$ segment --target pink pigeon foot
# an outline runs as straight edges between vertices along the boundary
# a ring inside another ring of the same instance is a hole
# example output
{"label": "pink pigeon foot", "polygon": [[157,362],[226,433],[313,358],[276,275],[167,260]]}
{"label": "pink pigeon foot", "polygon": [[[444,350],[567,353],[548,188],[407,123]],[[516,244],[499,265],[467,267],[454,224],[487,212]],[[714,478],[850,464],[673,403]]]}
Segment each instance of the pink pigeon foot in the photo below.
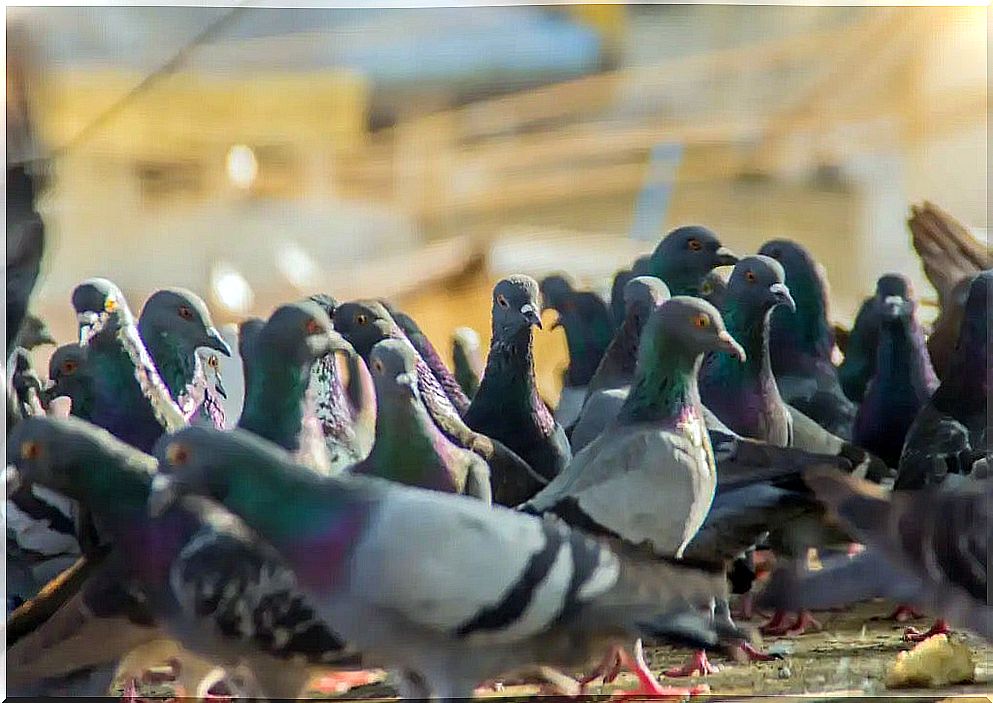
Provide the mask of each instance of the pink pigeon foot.
{"label": "pink pigeon foot", "polygon": [[762,635],[777,636],[797,636],[806,633],[808,629],[815,631],[819,631],[822,627],[820,623],[814,618],[810,612],[805,610],[799,612],[795,621],[791,624],[787,624],[785,612],[778,612],[774,615],[772,620],[760,629]]}
{"label": "pink pigeon foot", "polygon": [[125,703],[137,703],[137,689],[135,679],[129,677],[123,689],[121,699]]}
{"label": "pink pigeon foot", "polygon": [[578,681],[581,693],[585,693],[587,688],[592,681],[602,677],[602,681],[606,684],[614,681],[621,671],[623,667],[622,662],[622,650],[618,647],[613,647],[595,669]]}
{"label": "pink pigeon foot", "polygon": [[778,655],[766,653],[756,648],[747,641],[736,646],[735,649],[742,654],[744,659],[751,662],[766,661],[771,661],[783,658]]}
{"label": "pink pigeon foot", "polygon": [[884,619],[895,621],[901,623],[911,620],[923,618],[925,615],[911,606],[904,604],[899,604],[890,615]]}
{"label": "pink pigeon foot", "polygon": [[639,686],[635,689],[621,692],[617,697],[622,699],[641,698],[654,698],[681,699],[710,692],[709,686],[703,685],[686,688],[665,687],[660,684],[649,669],[644,659],[643,649],[640,639],[636,642],[634,657],[630,656],[624,649],[618,649],[622,666],[632,672],[638,678]]}
{"label": "pink pigeon foot", "polygon": [[952,631],[944,619],[937,619],[928,631],[921,631],[913,627],[909,627],[905,629],[903,637],[904,641],[911,642],[921,642],[934,636],[941,634],[951,635]]}
{"label": "pink pigeon foot", "polygon": [[669,677],[683,677],[696,675],[703,676],[716,673],[719,669],[708,661],[707,653],[703,650],[698,650],[693,655],[689,662],[681,667],[672,668],[666,671],[665,675]]}
{"label": "pink pigeon foot", "polygon": [[785,630],[787,621],[788,613],[784,610],[777,610],[767,622],[759,628],[761,635],[767,635],[778,634]]}

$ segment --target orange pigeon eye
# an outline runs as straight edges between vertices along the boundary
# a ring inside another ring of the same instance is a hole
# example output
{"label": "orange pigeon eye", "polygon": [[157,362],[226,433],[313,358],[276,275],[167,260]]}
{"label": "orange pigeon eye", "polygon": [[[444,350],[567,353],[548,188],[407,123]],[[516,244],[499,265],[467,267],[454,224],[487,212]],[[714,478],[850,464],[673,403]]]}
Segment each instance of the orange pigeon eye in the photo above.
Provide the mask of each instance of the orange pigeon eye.
{"label": "orange pigeon eye", "polygon": [[106,298],[104,308],[105,312],[109,313],[113,312],[117,309],[118,305],[116,299],[112,298]]}
{"label": "orange pigeon eye", "polygon": [[497,302],[501,307],[505,308],[509,308],[509,303],[504,295],[501,294],[497,296]]}
{"label": "orange pigeon eye", "polygon": [[208,366],[216,370],[220,364],[216,355],[210,355],[207,359]]}
{"label": "orange pigeon eye", "polygon": [[687,247],[692,251],[700,251],[703,247],[702,243],[696,238],[692,238],[687,241]]}
{"label": "orange pigeon eye", "polygon": [[710,319],[708,315],[701,313],[694,318],[693,324],[698,328],[707,328],[710,324]]}
{"label": "orange pigeon eye", "polygon": [[309,318],[306,323],[305,328],[308,334],[319,334],[321,331],[321,327],[318,322],[314,318]]}
{"label": "orange pigeon eye", "polygon": [[174,442],[167,447],[166,456],[169,463],[173,465],[180,466],[184,465],[189,461],[190,453],[186,446],[178,442]]}
{"label": "orange pigeon eye", "polygon": [[187,320],[192,320],[194,316],[192,311],[188,306],[183,305],[178,308],[178,314],[182,319]]}
{"label": "orange pigeon eye", "polygon": [[367,325],[369,321],[368,315],[360,313],[355,316],[355,321],[358,325],[363,326]]}
{"label": "orange pigeon eye", "polygon": [[61,372],[65,375],[71,375],[77,371],[78,365],[77,361],[71,360],[67,360],[62,363],[60,368]]}
{"label": "orange pigeon eye", "polygon": [[37,442],[30,440],[22,442],[20,449],[21,458],[25,460],[34,460],[40,457],[42,452],[41,445]]}
{"label": "orange pigeon eye", "polygon": [[746,280],[750,283],[755,283],[757,279],[756,275],[753,271],[749,270],[744,275]]}

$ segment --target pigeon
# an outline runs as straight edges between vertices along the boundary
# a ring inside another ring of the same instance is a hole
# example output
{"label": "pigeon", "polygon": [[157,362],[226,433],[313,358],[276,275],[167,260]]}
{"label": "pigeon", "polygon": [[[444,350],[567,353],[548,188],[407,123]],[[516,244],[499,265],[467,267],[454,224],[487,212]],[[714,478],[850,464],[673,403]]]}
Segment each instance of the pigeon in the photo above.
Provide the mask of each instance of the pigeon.
{"label": "pigeon", "polygon": [[608,306],[596,293],[574,289],[569,281],[559,274],[544,278],[540,287],[544,309],[556,309],[559,319],[554,323],[553,328],[560,326],[565,330],[569,359],[568,365],[563,374],[563,387],[555,412],[555,420],[565,427],[575,422],[587,394],[588,385],[613,337],[614,331]]}
{"label": "pigeon", "polygon": [[28,313],[24,318],[21,324],[20,329],[13,343],[14,346],[21,347],[30,351],[41,346],[48,345],[57,345],[57,342],[45,322],[33,314]]}
{"label": "pigeon", "polygon": [[879,331],[886,298],[894,296],[910,302],[915,300],[911,283],[905,276],[895,273],[889,273],[878,278],[874,295],[863,302],[858,311],[850,332],[844,355],[843,361],[838,368],[839,381],[846,396],[855,403],[861,402],[867,385],[875,373]]}
{"label": "pigeon", "polygon": [[696,376],[704,353],[717,349],[726,349],[744,359],[745,352],[725,329],[719,312],[703,300],[677,295],[661,305],[651,316],[642,336],[634,385],[615,420],[603,434],[577,454],[566,470],[521,508],[527,512],[556,514],[574,525],[611,534],[633,545],[647,545],[656,555],[679,558],[703,522],[712,501],[717,481],[713,452],[705,427]]}
{"label": "pigeon", "polygon": [[702,282],[706,275],[715,267],[735,264],[739,258],[731,250],[721,244],[716,234],[705,227],[693,225],[676,228],[667,234],[658,245],[650,257],[647,273],[658,278],[665,282],[673,296],[699,295]]}
{"label": "pigeon", "polygon": [[368,457],[348,471],[352,473],[378,477],[417,487],[472,496],[492,503],[489,467],[481,457],[452,443],[436,426],[421,401],[416,376],[416,351],[400,339],[386,339],[376,344],[370,354],[370,368],[375,385],[377,409],[375,441]]}
{"label": "pigeon", "polygon": [[914,300],[897,295],[887,295],[880,301],[877,297],[879,321],[874,349],[877,358],[872,378],[858,408],[853,436],[854,443],[877,455],[890,466],[898,466],[907,431],[937,386],[937,379],[933,371],[921,328],[916,318]]}
{"label": "pigeon", "polygon": [[[366,458],[374,442],[376,416],[375,390],[366,365],[346,340],[336,335],[335,349],[316,360],[312,368],[309,389],[313,394],[314,412],[332,455],[332,471],[340,471]],[[308,298],[319,305],[333,322],[338,302],[328,294],[316,294]]]}
{"label": "pigeon", "polygon": [[747,356],[745,364],[730,354],[714,353],[705,359],[700,376],[701,400],[720,420],[737,433],[778,446],[790,446],[792,438],[790,414],[780,395],[771,368],[769,348],[769,321],[774,309],[780,305],[795,311],[795,304],[785,281],[783,267],[776,261],[766,256],[759,255],[742,258],[735,266],[728,283],[721,313],[730,334],[743,345]]}
{"label": "pigeon", "polygon": [[467,397],[471,399],[477,392],[484,368],[484,362],[482,354],[482,344],[478,333],[470,327],[460,327],[453,331],[452,342],[453,372],[458,383]]}
{"label": "pigeon", "polygon": [[93,396],[93,382],[88,373],[86,361],[86,348],[77,343],[70,343],[56,348],[49,360],[49,384],[44,393],[46,406],[55,398],[64,397],[70,398],[70,412],[74,416],[88,421],[92,412]]}
{"label": "pigeon", "polygon": [[563,428],[556,422],[539,395],[534,374],[532,327],[541,328],[539,287],[534,279],[520,274],[500,280],[493,289],[492,318],[492,337],[485,370],[478,390],[465,416],[465,423],[474,430],[503,443],[519,456],[537,473],[546,480],[552,480],[571,460],[571,450]]}
{"label": "pigeon", "polygon": [[760,604],[781,607],[829,608],[873,597],[885,597],[938,613],[942,618],[931,631],[948,631],[944,620],[971,630],[993,643],[993,608],[989,602],[988,575],[993,509],[993,481],[962,480],[912,491],[895,491],[888,496],[876,486],[835,471],[812,472],[805,479],[846,528],[867,546],[858,556],[825,562],[821,570],[800,575],[787,568],[774,573],[759,599]]}
{"label": "pigeon", "polygon": [[993,346],[989,339],[990,300],[993,296],[993,270],[980,273],[971,283],[958,339],[944,379],[918,414],[908,431],[900,458],[895,489],[917,489],[927,485],[942,483],[949,474],[969,475],[977,461],[991,454],[991,445],[988,402],[993,389]]}
{"label": "pigeon", "polygon": [[464,415],[469,406],[470,402],[468,397],[455,377],[445,364],[433,345],[414,320],[409,316],[398,310],[387,301],[381,300],[382,304],[390,314],[421,358],[428,366],[437,379],[448,398],[460,415]]}
{"label": "pigeon", "polygon": [[670,297],[668,289],[661,280],[650,276],[638,276],[629,280],[622,292],[624,300],[624,317],[587,387],[587,399],[596,392],[607,389],[614,389],[629,386],[633,380],[640,337],[645,324],[653,312]]}
{"label": "pigeon", "polygon": [[939,379],[944,379],[958,339],[959,330],[964,316],[965,306],[971,284],[976,276],[967,276],[957,283],[942,301],[938,317],[933,322],[931,326],[931,332],[927,340],[928,351],[934,368]]}
{"label": "pigeon", "polygon": [[770,240],[763,245],[758,252],[779,261],[786,273],[786,283],[796,303],[796,312],[781,308],[773,312],[771,323],[771,362],[779,390],[784,400],[833,434],[845,440],[850,440],[857,407],[845,396],[840,386],[837,369],[832,362],[834,331],[828,320],[828,302],[826,282],[809,252],[797,243],[789,240]]}
{"label": "pigeon", "polygon": [[731,267],[727,266],[723,266],[709,272],[704,278],[700,288],[700,297],[706,300],[720,310],[724,307],[724,299],[730,275]]}
{"label": "pigeon", "polygon": [[[318,618],[285,561],[231,513],[212,501],[198,496],[179,497],[173,502],[148,505],[157,465],[156,460],[127,446],[104,431],[75,418],[44,418],[22,423],[7,442],[19,478],[69,495],[90,507],[113,536],[114,543],[98,574],[93,574],[83,589],[98,609],[114,609],[109,599],[131,600],[131,616],[147,626],[158,625],[192,651],[234,672],[247,667],[244,694],[296,698],[310,675],[310,666],[340,664],[352,666],[358,661],[354,652]],[[116,633],[109,633],[102,647],[113,647]]]}
{"label": "pigeon", "polygon": [[[470,428],[464,421],[445,393],[438,380],[418,353],[416,375],[421,399],[432,419],[445,436],[458,446],[472,451],[483,458],[490,466],[493,502],[501,505],[514,506],[533,496],[547,481],[518,456],[500,442]],[[409,341],[382,304],[371,299],[343,303],[335,313],[335,327],[368,363],[371,350],[376,343],[389,338]]]}
{"label": "pigeon", "polygon": [[327,474],[347,464],[351,456],[339,457],[331,454],[335,446],[325,442],[323,431],[315,414],[311,376],[314,363],[336,349],[345,349],[341,337],[333,331],[331,321],[319,304],[309,301],[286,304],[276,309],[262,328],[252,337],[242,336],[245,359],[246,384],[244,404],[237,426],[260,436],[282,447],[317,472]]}
{"label": "pigeon", "polygon": [[6,187],[7,201],[7,248],[6,271],[7,325],[6,347],[8,355],[26,317],[30,297],[38,277],[45,246],[44,223],[35,208],[36,192],[35,178],[24,165],[8,166]]}
{"label": "pigeon", "polygon": [[201,348],[211,349],[230,357],[231,350],[214,325],[206,305],[200,297],[190,291],[180,288],[169,288],[156,291],[146,301],[138,321],[138,331],[153,362],[174,401],[178,404],[188,421],[212,422],[221,430],[224,426],[223,414],[211,416],[210,409],[220,407],[215,398],[209,396],[216,390],[214,384],[208,383],[207,375],[197,350]]}
{"label": "pigeon", "polygon": [[[208,495],[239,515],[287,559],[321,616],[375,664],[406,672],[401,697],[469,699],[478,684],[529,666],[578,667],[609,647],[620,647],[628,637],[671,632],[675,619],[701,619],[686,606],[724,590],[723,580],[663,561],[647,561],[621,555],[554,519],[541,519],[467,497],[414,488],[368,477],[320,477],[302,469],[269,444],[239,431],[221,433],[197,426],[171,438],[161,446],[163,480],[157,488],[169,495],[191,493]],[[642,666],[636,666],[645,693],[667,693]],[[625,651],[620,657],[625,664],[637,664]]]}
{"label": "pigeon", "polygon": [[187,424],[186,417],[173,400],[167,387],[162,380],[140,336],[133,316],[121,291],[109,280],[94,277],[78,285],[73,291],[72,300],[80,330],[80,344],[86,347],[86,365],[93,393],[89,420],[106,429],[120,439],[143,451],[149,452],[161,433],[174,431]]}
{"label": "pigeon", "polygon": [[250,317],[241,321],[238,325],[238,354],[242,363],[243,377],[245,392],[246,396],[248,392],[248,386],[253,377],[249,367],[250,365],[255,341],[258,334],[265,325],[266,321],[256,317]]}
{"label": "pigeon", "polygon": [[12,355],[12,372],[11,389],[16,397],[19,413],[21,417],[41,415],[45,413],[43,388],[41,380],[33,367],[27,350],[17,346]]}

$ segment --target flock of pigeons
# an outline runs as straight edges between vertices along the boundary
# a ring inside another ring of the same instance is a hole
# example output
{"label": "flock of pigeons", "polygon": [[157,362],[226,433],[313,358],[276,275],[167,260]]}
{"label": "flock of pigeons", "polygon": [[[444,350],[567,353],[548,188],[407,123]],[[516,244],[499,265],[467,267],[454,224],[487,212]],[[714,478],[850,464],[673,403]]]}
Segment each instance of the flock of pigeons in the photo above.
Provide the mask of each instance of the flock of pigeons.
{"label": "flock of pigeons", "polygon": [[[238,343],[245,379],[244,407],[232,430],[224,423],[218,354],[231,355],[201,298],[181,288],[155,292],[136,318],[118,287],[104,278],[85,280],[71,294],[81,337],[54,352],[44,384],[21,351],[13,352],[7,427],[8,595],[8,694],[104,694],[130,650],[166,637],[182,646],[175,670],[206,661],[215,673],[195,682],[195,693],[295,698],[317,669],[385,668],[403,697],[460,699],[511,674],[533,674],[568,692],[627,668],[637,676],[639,695],[682,696],[700,689],[663,687],[643,661],[641,638],[686,645],[696,654],[671,676],[713,672],[707,649],[755,660],[770,658],[731,617],[731,592],[748,602],[756,573],[755,550],[771,550],[781,562],[756,601],[778,611],[763,633],[795,634],[818,625],[808,611],[880,596],[940,618],[920,639],[958,625],[993,641],[993,610],[987,598],[993,488],[989,476],[990,311],[993,271],[973,274],[947,302],[960,322],[945,358],[930,355],[906,278],[885,275],[859,313],[839,366],[822,274],[808,252],[794,241],[771,240],[755,255],[738,258],[704,227],[682,227],[669,233],[650,256],[617,275],[610,304],[554,275],[541,283],[519,274],[497,282],[492,295],[492,340],[484,363],[471,330],[456,335],[453,374],[413,319],[383,300],[338,301],[324,294],[280,306],[267,318],[242,321]],[[8,218],[8,350],[25,335],[28,301],[38,270],[43,229],[38,214],[12,197]],[[571,353],[562,397],[553,413],[535,386],[532,340],[545,306],[557,309]],[[810,549],[819,549],[823,569],[808,569]],[[11,260],[11,226],[21,243]]]}

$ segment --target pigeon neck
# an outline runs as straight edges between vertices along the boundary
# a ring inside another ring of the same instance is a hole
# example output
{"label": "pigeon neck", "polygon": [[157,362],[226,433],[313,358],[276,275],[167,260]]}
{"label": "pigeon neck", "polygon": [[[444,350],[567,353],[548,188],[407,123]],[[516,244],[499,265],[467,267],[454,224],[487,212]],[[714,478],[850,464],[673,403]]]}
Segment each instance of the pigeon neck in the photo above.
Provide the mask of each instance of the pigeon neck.
{"label": "pigeon neck", "polygon": [[772,310],[748,310],[732,303],[725,306],[722,313],[727,329],[731,336],[741,344],[746,353],[746,361],[742,361],[728,353],[718,352],[714,354],[714,363],[717,369],[717,375],[721,380],[757,383],[763,387],[776,388],[770,360],[770,330]]}
{"label": "pigeon neck", "polygon": [[789,369],[797,355],[810,356],[830,361],[834,344],[834,334],[827,318],[827,299],[823,282],[815,275],[801,277],[798,281],[787,281],[796,305],[795,313],[784,307],[779,307],[772,312],[772,322],[771,326],[773,363],[776,368]]}
{"label": "pigeon neck", "polygon": [[538,393],[534,370],[532,331],[527,325],[507,340],[500,339],[495,333],[491,344],[486,366],[477,395],[477,399],[493,398],[495,402],[508,408],[513,413],[527,414],[543,435],[548,437],[554,430],[554,420]]}
{"label": "pigeon neck", "polygon": [[560,318],[565,329],[569,358],[569,366],[566,373],[566,385],[580,387],[588,385],[611,341],[611,327],[604,308],[603,315],[592,303],[587,306],[580,307],[576,312],[567,312]]}
{"label": "pigeon neck", "polygon": [[194,349],[190,349],[178,338],[165,330],[157,330],[142,319],[139,319],[138,328],[139,334],[173,400],[178,400],[180,396],[194,380],[199,370]]}
{"label": "pigeon neck", "polygon": [[689,414],[695,413],[699,416],[702,412],[697,377],[702,355],[691,354],[667,341],[643,340],[641,352],[633,386],[618,416],[618,420],[625,424],[641,422],[679,422]]}
{"label": "pigeon neck", "polygon": [[636,313],[626,315],[621,325],[607,349],[590,385],[591,392],[603,388],[617,387],[621,385],[626,385],[633,376],[636,367],[640,337],[648,315]]}
{"label": "pigeon neck", "polygon": [[408,342],[413,346],[427,366],[437,379],[449,399],[456,408],[460,415],[464,414],[470,403],[457,380],[449,370],[426,335],[414,330],[411,334],[405,334]]}
{"label": "pigeon neck", "polygon": [[112,529],[119,529],[147,517],[147,504],[154,469],[150,464],[127,457],[104,453],[90,461],[79,472],[79,500],[88,507]]}
{"label": "pigeon neck", "polygon": [[917,324],[912,320],[893,323],[882,322],[879,331],[874,385],[878,385],[877,392],[882,393],[884,397],[894,397],[898,394],[912,394],[921,405],[929,398],[937,385],[935,376],[929,360],[922,334]]}
{"label": "pigeon neck", "polygon": [[412,485],[450,491],[455,489],[448,476],[429,475],[446,459],[445,455],[452,446],[437,428],[419,399],[415,397],[382,399],[380,394],[375,429],[375,441],[367,461],[364,473]]}
{"label": "pigeon neck", "polygon": [[238,426],[279,445],[293,453],[301,448],[305,416],[307,412],[307,393],[310,376],[310,364],[296,365],[287,361],[271,358],[267,354],[266,358],[257,358],[250,368],[251,379],[247,385],[247,394]]}
{"label": "pigeon neck", "polygon": [[342,440],[349,436],[352,430],[352,414],[347,394],[338,371],[336,354],[330,353],[317,360],[311,371],[311,387],[315,389],[314,398],[314,412],[321,425],[324,436]]}

